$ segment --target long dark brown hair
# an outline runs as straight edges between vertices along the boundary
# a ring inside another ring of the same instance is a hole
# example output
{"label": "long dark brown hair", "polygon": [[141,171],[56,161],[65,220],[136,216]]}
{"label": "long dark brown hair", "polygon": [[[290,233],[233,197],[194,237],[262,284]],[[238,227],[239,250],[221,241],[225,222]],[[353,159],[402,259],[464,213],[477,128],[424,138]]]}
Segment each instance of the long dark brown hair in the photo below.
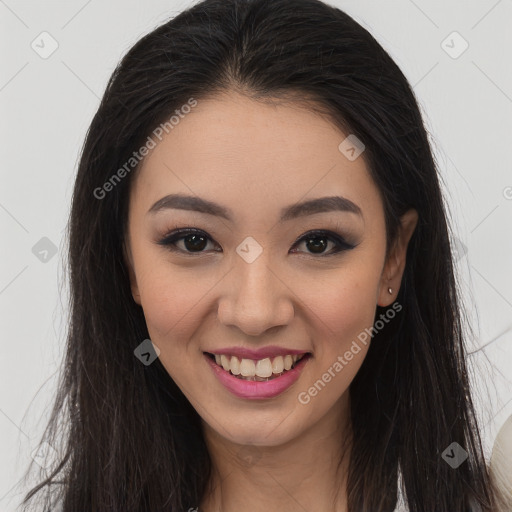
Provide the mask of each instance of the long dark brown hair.
{"label": "long dark brown hair", "polygon": [[[489,512],[494,502],[468,385],[461,308],[455,279],[448,224],[435,163],[414,93],[400,69],[372,36],[344,12],[316,0],[204,0],[175,17],[138,41],[115,69],[88,132],[78,168],[69,223],[70,320],[65,359],[54,407],[42,441],[62,448],[41,482],[24,497],[25,511],[38,495],[46,512],[60,502],[63,512],[185,511],[199,504],[211,475],[211,463],[202,434],[200,418],[158,360],[146,367],[134,354],[134,349],[149,336],[141,307],[133,301],[123,253],[130,186],[137,167],[115,182],[106,194],[95,194],[130,158],[156,128],[193,97],[197,101],[222,92],[238,91],[258,101],[267,98],[310,98],[346,132],[354,134],[366,145],[364,158],[384,201],[388,248],[395,239],[400,216],[411,207],[417,210],[420,220],[408,247],[406,267],[397,299],[404,308],[398,318],[377,333],[360,370],[350,387],[353,438],[348,479],[348,502],[350,512],[391,512],[396,504],[398,475],[411,512],[464,512],[478,506]],[[444,450],[455,441],[467,451],[468,459],[455,470],[441,457]],[[377,306],[376,317],[386,310]]]}

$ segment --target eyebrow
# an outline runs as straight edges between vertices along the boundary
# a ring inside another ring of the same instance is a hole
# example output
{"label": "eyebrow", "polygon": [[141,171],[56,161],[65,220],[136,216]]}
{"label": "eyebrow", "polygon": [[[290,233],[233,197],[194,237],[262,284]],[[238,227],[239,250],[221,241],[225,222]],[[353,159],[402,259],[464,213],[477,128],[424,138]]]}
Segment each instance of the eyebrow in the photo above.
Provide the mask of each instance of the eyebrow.
{"label": "eyebrow", "polygon": [[[336,211],[353,213],[362,216],[362,212],[360,207],[345,197],[339,196],[330,196],[309,200],[291,205],[284,208],[281,211],[280,221],[285,221],[309,215],[320,213]],[[231,210],[211,201],[194,196],[178,194],[170,194],[157,201],[148,211],[148,213],[156,213],[168,209],[178,209],[192,211],[220,217],[233,222],[233,215]]]}

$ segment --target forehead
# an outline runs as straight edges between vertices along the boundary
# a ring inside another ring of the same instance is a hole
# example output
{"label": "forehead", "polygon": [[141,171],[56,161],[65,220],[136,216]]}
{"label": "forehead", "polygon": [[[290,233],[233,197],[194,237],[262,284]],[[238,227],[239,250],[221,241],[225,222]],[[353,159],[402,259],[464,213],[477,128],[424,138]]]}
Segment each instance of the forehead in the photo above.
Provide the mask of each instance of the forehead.
{"label": "forehead", "polygon": [[191,112],[182,117],[146,157],[139,170],[132,188],[132,200],[139,203],[144,202],[147,211],[155,201],[167,194],[181,192],[202,197],[228,206],[241,221],[265,214],[274,215],[285,205],[302,200],[325,196],[341,195],[359,205],[363,211],[380,204],[379,195],[362,157],[350,160],[338,148],[347,136],[326,117],[320,115],[299,102],[273,103],[257,101],[233,92],[205,100],[199,100]]}

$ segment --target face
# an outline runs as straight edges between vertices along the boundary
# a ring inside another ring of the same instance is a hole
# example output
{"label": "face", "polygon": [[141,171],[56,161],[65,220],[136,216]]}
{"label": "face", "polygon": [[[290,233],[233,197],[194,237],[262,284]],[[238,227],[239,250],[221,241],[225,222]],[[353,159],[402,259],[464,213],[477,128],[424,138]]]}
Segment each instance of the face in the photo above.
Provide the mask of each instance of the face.
{"label": "face", "polygon": [[145,159],[131,187],[126,254],[134,300],[142,306],[152,342],[158,347],[162,364],[212,431],[233,443],[274,446],[296,438],[322,420],[347,409],[348,388],[368,350],[370,338],[361,334],[373,327],[376,305],[390,305],[396,296],[405,264],[405,250],[416,221],[414,210],[404,215],[399,242],[386,259],[386,231],[382,201],[362,155],[354,160],[337,148],[346,137],[332,123],[298,104],[265,104],[233,93],[202,101],[167,133]]}

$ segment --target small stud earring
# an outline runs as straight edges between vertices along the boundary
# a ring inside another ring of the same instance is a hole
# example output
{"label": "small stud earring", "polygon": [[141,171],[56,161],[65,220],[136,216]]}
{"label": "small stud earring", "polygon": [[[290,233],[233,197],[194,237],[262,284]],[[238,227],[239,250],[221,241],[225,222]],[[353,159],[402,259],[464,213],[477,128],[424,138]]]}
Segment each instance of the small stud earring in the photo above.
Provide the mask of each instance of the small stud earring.
{"label": "small stud earring", "polygon": [[393,291],[391,287],[388,288],[388,293],[391,294],[393,293]]}

